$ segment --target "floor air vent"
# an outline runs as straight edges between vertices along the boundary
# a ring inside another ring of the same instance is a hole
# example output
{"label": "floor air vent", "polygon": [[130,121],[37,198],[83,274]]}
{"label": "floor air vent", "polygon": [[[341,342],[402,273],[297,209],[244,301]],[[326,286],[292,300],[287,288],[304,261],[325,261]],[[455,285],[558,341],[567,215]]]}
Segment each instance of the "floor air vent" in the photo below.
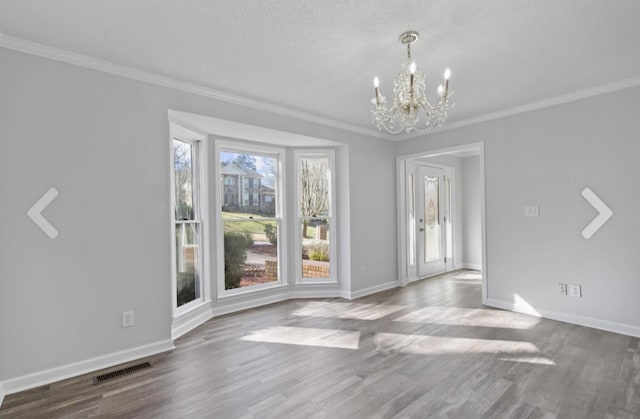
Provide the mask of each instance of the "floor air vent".
{"label": "floor air vent", "polygon": [[124,368],[107,373],[99,375],[94,378],[94,382],[97,384],[125,375],[131,374],[138,371],[144,369],[149,368],[152,366],[148,361],[143,363],[134,365]]}

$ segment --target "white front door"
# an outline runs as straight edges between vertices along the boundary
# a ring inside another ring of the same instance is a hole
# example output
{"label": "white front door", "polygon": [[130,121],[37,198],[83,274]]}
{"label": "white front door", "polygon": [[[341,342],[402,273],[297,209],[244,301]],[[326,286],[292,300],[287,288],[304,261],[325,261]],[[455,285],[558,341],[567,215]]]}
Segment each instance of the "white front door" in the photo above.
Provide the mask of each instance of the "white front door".
{"label": "white front door", "polygon": [[417,171],[416,194],[416,224],[417,232],[416,237],[418,277],[421,278],[446,271],[446,256],[448,250],[445,241],[447,234],[447,227],[446,213],[449,209],[449,205],[445,205],[448,199],[448,184],[445,179],[444,169],[425,166],[419,166]]}

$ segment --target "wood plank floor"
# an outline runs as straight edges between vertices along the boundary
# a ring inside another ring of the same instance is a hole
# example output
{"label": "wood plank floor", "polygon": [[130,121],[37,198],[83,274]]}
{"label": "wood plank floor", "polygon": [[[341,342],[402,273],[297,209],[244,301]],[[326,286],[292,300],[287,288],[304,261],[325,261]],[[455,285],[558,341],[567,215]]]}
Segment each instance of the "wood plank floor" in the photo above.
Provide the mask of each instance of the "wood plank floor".
{"label": "wood plank floor", "polygon": [[640,418],[640,339],[488,308],[481,305],[480,275],[472,271],[458,271],[351,302],[339,299],[289,301],[214,319],[177,341],[176,350],[150,358],[151,368],[95,385],[91,374],[6,397],[0,413],[1,418],[80,417],[192,418],[482,418]]}

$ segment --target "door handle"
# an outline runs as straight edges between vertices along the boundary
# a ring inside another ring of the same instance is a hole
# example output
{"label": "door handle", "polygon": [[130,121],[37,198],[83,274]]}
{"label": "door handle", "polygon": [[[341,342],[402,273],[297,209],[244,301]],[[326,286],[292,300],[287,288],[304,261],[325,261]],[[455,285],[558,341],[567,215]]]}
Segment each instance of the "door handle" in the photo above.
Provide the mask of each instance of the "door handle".
{"label": "door handle", "polygon": [[426,230],[424,228],[420,228],[419,231],[421,231],[421,232]]}

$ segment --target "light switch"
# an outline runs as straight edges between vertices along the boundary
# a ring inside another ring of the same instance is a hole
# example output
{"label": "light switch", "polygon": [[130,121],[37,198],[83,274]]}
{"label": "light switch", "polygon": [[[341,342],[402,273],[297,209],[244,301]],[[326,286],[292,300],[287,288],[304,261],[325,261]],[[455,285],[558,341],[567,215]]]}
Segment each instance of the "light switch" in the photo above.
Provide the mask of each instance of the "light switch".
{"label": "light switch", "polygon": [[580,298],[582,297],[581,292],[581,285],[577,284],[571,284],[569,288],[569,295],[572,297],[576,297]]}

